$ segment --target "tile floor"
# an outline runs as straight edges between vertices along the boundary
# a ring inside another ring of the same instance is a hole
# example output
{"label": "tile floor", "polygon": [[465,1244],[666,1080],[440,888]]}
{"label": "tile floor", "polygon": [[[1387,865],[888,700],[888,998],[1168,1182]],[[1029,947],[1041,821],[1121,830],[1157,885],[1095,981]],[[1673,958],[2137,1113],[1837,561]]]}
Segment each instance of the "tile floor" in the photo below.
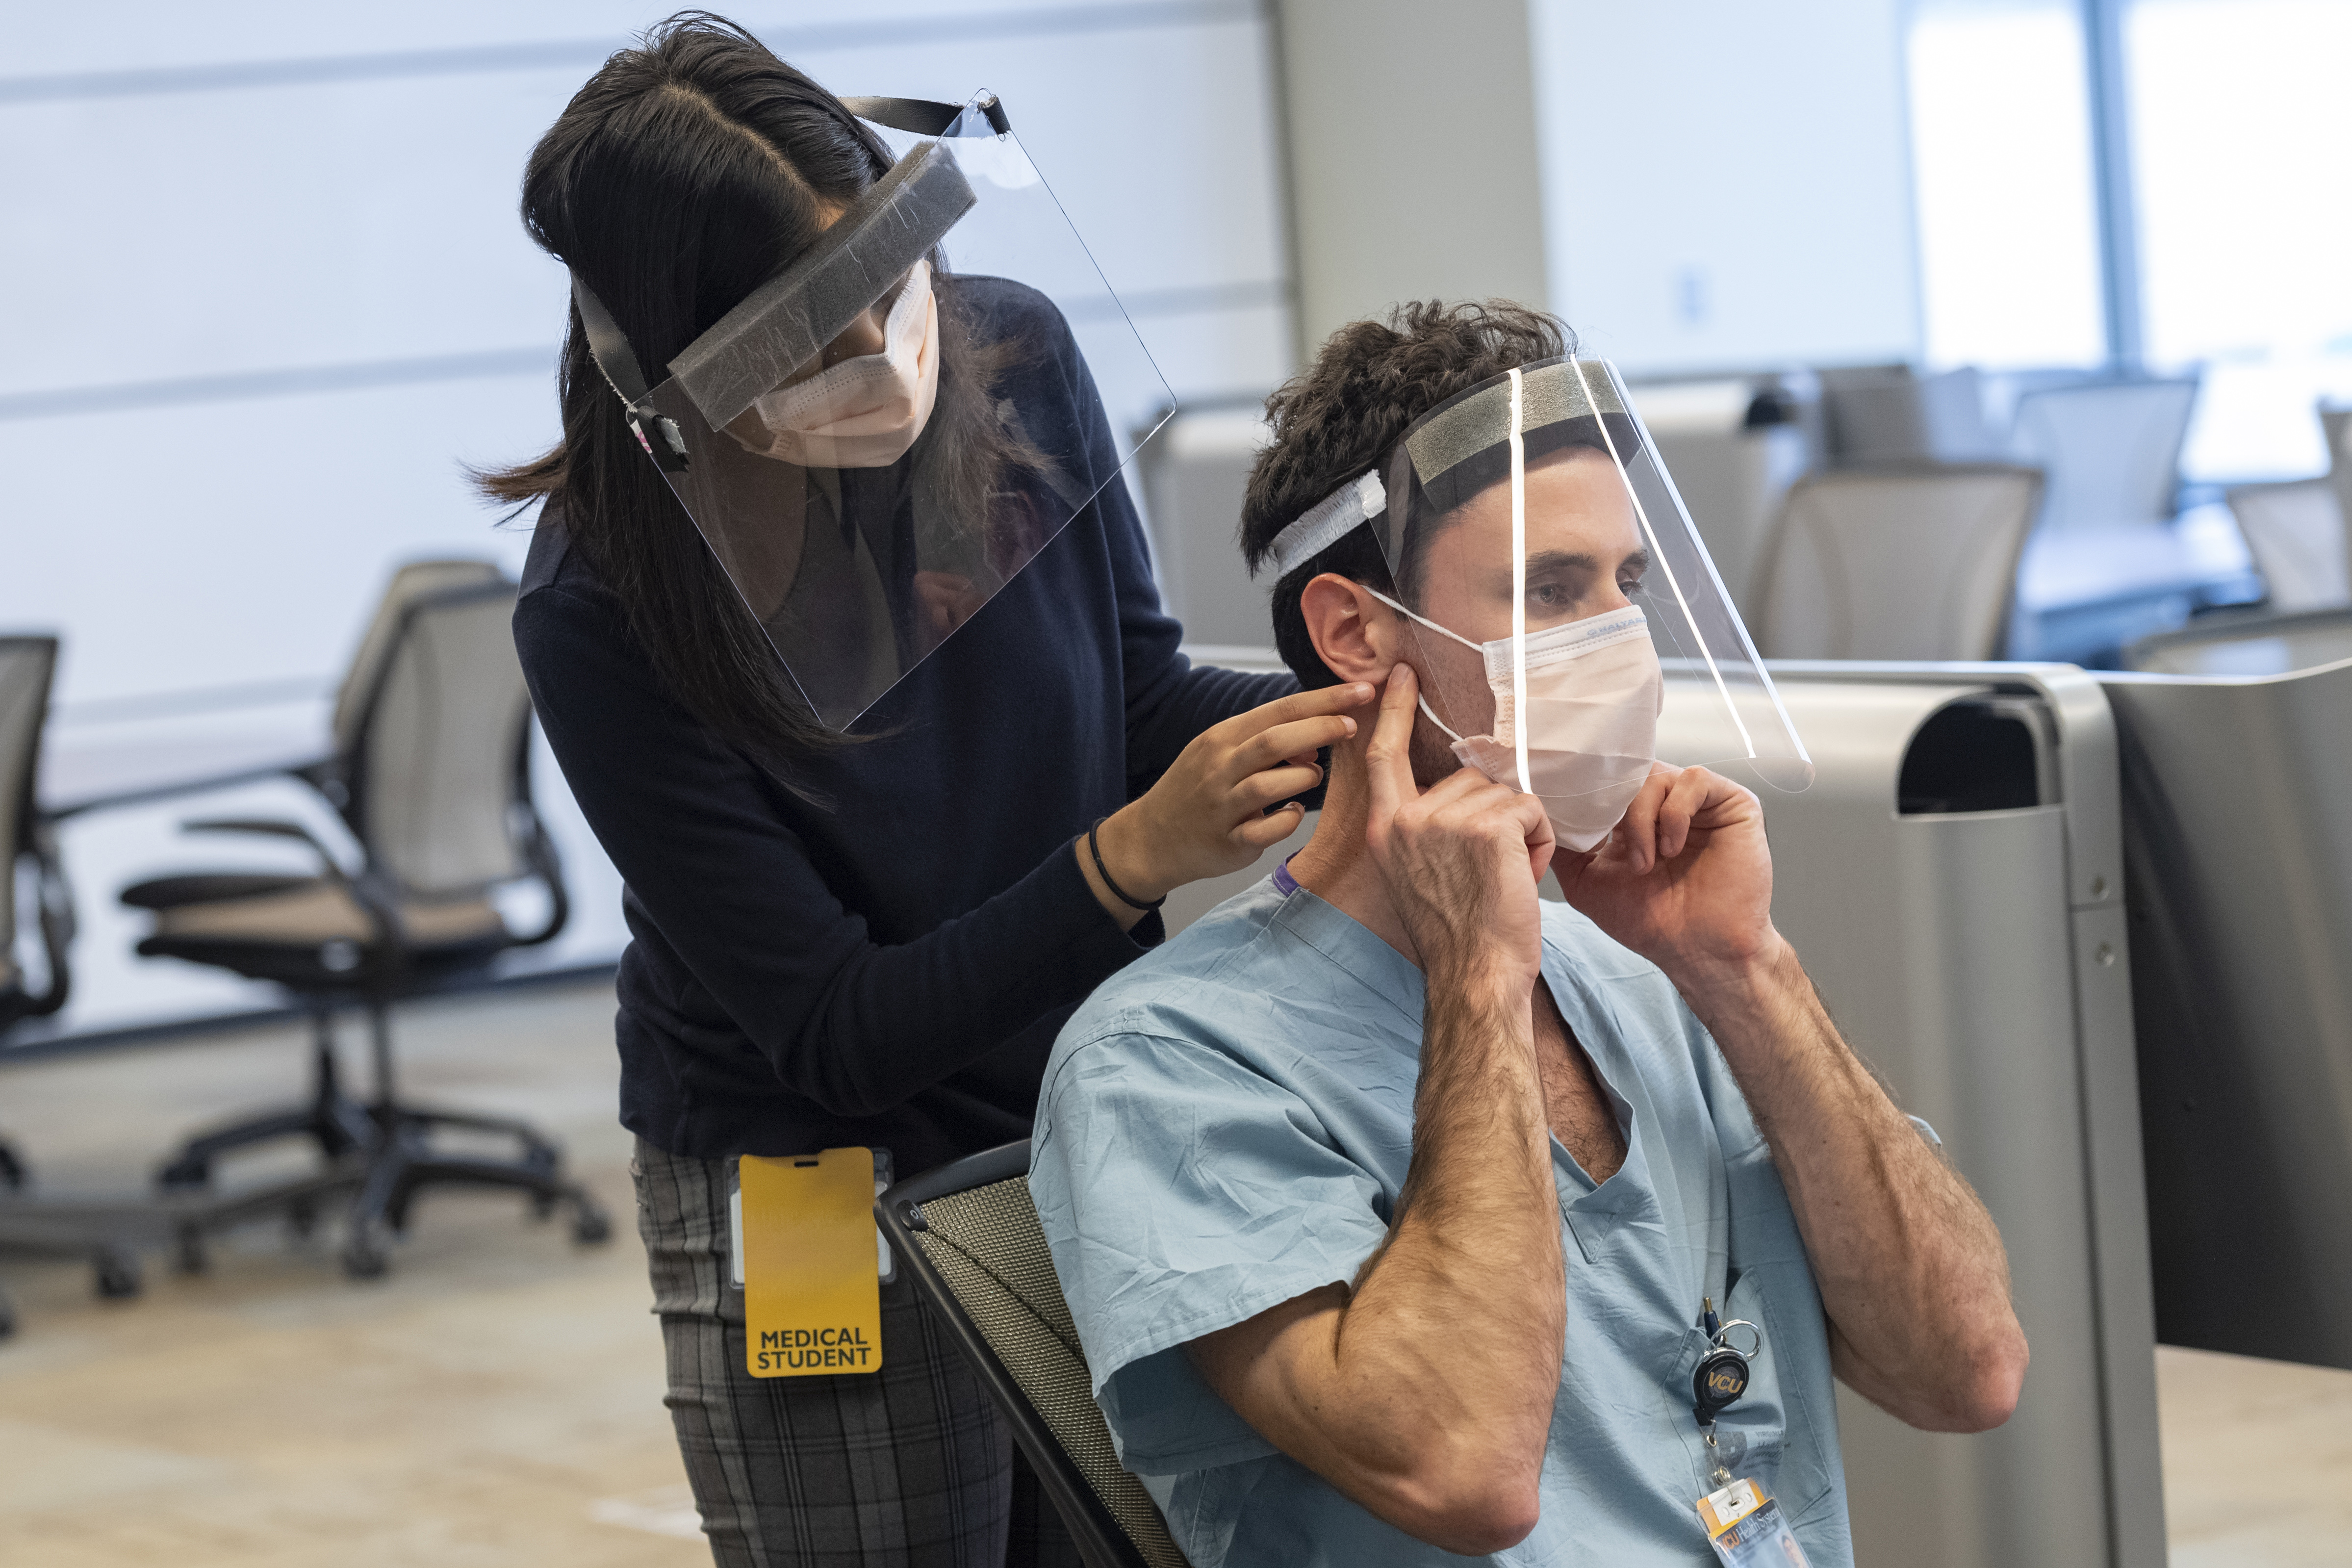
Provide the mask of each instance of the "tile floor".
{"label": "tile floor", "polygon": [[[142,1300],[99,1303],[79,1265],[0,1262],[23,1326],[0,1350],[0,1562],[11,1568],[682,1568],[707,1563],[660,1400],[663,1368],[629,1208],[626,1136],[614,1125],[610,986],[587,984],[425,1003],[401,1015],[402,1063],[415,1095],[530,1116],[564,1140],[576,1167],[621,1220],[611,1246],[575,1250],[561,1225],[529,1226],[513,1199],[456,1194],[425,1199],[389,1280],[357,1286],[341,1277],[329,1238],[299,1246],[266,1226],[230,1238],[204,1276],[179,1276],[152,1257]],[[2352,1484],[2352,1374],[2165,1349],[2158,1355],[2174,1568],[2289,1568],[2352,1563],[2340,1521]],[[0,1069],[0,1123],[56,1194],[129,1193],[174,1135],[299,1085],[306,1044],[299,1027],[275,1026],[189,1043]]]}

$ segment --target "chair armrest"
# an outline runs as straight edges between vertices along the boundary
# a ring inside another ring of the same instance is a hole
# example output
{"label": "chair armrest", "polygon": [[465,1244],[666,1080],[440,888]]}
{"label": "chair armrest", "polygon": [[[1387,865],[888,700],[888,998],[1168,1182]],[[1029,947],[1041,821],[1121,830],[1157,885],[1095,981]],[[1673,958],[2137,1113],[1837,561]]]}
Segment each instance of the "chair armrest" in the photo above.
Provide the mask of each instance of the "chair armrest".
{"label": "chair armrest", "polygon": [[89,813],[138,806],[278,777],[292,777],[318,790],[332,803],[331,795],[320,780],[331,781],[340,759],[331,757],[299,763],[274,762],[225,773],[132,788],[37,808],[40,818],[57,824]]}
{"label": "chair armrest", "polygon": [[309,845],[320,858],[321,874],[329,879],[340,883],[347,883],[350,878],[325,845],[307,828],[298,823],[268,819],[200,819],[181,823],[182,831],[195,833],[215,832],[247,833],[293,838]]}

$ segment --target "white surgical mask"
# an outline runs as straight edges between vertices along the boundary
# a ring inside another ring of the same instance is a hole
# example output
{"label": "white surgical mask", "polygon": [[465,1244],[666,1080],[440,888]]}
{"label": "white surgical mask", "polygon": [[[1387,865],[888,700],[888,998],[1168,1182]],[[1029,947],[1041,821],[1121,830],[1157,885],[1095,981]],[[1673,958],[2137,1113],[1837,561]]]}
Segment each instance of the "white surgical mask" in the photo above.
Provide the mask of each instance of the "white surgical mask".
{"label": "white surgical mask", "polygon": [[935,404],[939,369],[938,317],[928,261],[918,261],[885,318],[883,352],[840,361],[807,379],[761,395],[752,406],[768,440],[764,449],[749,439],[743,443],[769,457],[811,468],[865,468],[887,467],[903,456],[923,430]]}
{"label": "white surgical mask", "polygon": [[[1654,759],[1656,721],[1664,705],[1663,675],[1642,609],[1633,606],[1528,634],[1525,639],[1528,790],[1542,801],[1559,846],[1580,854],[1599,845],[1618,823],[1647,778]],[[1418,624],[1481,652],[1496,708],[1494,735],[1463,738],[1421,700],[1421,710],[1453,741],[1455,756],[1493,781],[1519,788],[1516,726],[1521,705],[1514,689],[1512,638],[1476,644],[1375,592],[1375,595]]]}

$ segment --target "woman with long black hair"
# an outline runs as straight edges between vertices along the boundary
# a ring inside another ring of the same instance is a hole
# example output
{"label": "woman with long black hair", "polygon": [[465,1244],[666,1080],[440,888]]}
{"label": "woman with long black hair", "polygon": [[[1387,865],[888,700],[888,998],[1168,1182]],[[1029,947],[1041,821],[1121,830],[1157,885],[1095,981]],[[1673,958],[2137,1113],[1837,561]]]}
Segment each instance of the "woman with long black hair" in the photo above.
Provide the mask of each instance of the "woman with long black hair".
{"label": "woman with long black hair", "polygon": [[[1034,290],[919,260],[772,390],[695,388],[712,421],[690,457],[636,367],[693,363],[707,335],[845,247],[819,242],[833,225],[865,221],[899,171],[881,139],[837,99],[729,23],[688,13],[600,68],[531,154],[521,205],[532,237],[572,270],[576,304],[562,361],[562,445],[482,484],[503,502],[543,502],[514,626],[542,726],[588,820],[623,876],[631,939],[618,977],[623,1122],[637,1134],[636,1186],[679,1443],[720,1564],[1076,1561],[999,1417],[903,1276],[883,1288],[879,1372],[763,1379],[746,1373],[742,1290],[730,1280],[728,1168],[734,1156],[887,1149],[902,1175],[1027,1134],[1045,1054],[1068,1011],[1160,933],[1152,907],[1174,885],[1244,868],[1296,826],[1319,748],[1351,731],[1368,687],[1299,693],[1291,679],[1189,668],[1159,601],[1094,383],[1058,313]],[[722,482],[785,500],[773,528],[680,496]],[[846,632],[868,606],[897,630],[885,639]],[[857,693],[845,726],[821,692]]]}

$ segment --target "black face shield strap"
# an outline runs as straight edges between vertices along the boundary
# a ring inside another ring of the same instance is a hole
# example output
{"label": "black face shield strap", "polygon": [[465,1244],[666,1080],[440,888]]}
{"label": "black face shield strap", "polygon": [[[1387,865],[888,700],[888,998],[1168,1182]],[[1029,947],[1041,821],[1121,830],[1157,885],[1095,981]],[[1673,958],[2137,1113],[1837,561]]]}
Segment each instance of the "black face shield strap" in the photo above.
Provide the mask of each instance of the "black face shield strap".
{"label": "black face shield strap", "polygon": [[688,467],[687,445],[675,423],[654,408],[640,364],[612,315],[576,271],[572,274],[572,296],[587,337],[591,354],[602,374],[626,405],[629,423],[639,442],[665,471],[677,471]]}

